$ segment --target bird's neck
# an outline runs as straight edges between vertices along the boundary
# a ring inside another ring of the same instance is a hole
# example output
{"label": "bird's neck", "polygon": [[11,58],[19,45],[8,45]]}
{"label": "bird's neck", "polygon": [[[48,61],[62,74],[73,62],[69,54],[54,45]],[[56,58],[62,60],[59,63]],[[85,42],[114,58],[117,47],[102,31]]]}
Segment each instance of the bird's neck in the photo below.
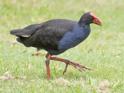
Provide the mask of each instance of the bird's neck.
{"label": "bird's neck", "polygon": [[87,37],[90,33],[90,25],[84,25],[86,24],[79,25],[79,24],[75,26],[73,32],[76,36],[77,35],[85,37],[86,36]]}
{"label": "bird's neck", "polygon": [[78,27],[83,31],[90,31],[90,24],[86,24],[82,22],[82,23],[79,24],[78,22]]}
{"label": "bird's neck", "polygon": [[78,24],[80,27],[89,27],[90,25],[90,23],[84,21],[83,23],[83,21],[79,21]]}

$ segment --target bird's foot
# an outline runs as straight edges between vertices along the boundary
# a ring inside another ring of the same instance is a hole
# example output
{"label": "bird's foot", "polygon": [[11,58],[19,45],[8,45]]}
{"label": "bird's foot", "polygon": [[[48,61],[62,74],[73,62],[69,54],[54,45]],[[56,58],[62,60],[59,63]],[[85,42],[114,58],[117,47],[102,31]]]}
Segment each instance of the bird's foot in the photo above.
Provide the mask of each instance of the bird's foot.
{"label": "bird's foot", "polygon": [[[66,59],[60,58],[53,56],[50,55],[49,59],[50,57],[50,60],[54,60],[58,61],[63,62],[67,65],[66,66],[63,72],[63,75],[67,70],[68,65],[70,65],[79,70],[80,71],[82,71],[91,70],[91,69],[87,67],[77,63],[71,61]],[[47,56],[49,56],[48,54]]]}
{"label": "bird's foot", "polygon": [[39,52],[35,52],[37,53],[33,53],[32,56],[37,56],[46,55]]}
{"label": "bird's foot", "polygon": [[64,70],[63,73],[64,74],[67,70],[68,65],[70,65],[82,72],[82,71],[91,70],[91,68],[89,68],[83,65],[73,62],[72,62],[68,60],[69,61],[65,63],[66,65]]}

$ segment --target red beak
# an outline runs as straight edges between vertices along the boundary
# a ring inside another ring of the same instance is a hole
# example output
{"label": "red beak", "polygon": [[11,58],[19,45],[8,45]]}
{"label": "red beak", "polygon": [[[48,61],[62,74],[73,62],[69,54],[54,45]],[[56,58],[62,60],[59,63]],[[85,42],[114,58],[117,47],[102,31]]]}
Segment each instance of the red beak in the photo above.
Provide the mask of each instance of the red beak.
{"label": "red beak", "polygon": [[102,24],[101,20],[99,18],[95,17],[93,20],[93,23],[101,26]]}
{"label": "red beak", "polygon": [[92,13],[89,14],[93,17],[93,23],[101,26],[102,24],[101,20]]}

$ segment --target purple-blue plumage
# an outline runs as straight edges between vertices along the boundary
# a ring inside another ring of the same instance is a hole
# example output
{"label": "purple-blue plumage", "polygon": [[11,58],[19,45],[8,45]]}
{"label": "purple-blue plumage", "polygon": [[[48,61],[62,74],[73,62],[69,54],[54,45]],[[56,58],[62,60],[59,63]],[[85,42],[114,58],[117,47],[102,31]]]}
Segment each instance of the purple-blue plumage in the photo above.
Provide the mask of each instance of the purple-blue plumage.
{"label": "purple-blue plumage", "polygon": [[90,26],[88,25],[84,25],[80,26],[77,24],[76,23],[72,31],[66,33],[60,41],[59,44],[59,50],[64,51],[70,48],[74,47],[87,38],[90,33]]}

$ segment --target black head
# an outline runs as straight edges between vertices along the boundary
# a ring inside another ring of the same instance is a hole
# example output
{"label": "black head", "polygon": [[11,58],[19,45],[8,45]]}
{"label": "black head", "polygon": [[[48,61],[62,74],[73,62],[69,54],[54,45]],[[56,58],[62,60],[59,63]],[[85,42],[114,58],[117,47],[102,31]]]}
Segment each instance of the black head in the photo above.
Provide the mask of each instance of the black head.
{"label": "black head", "polygon": [[79,24],[84,24],[88,25],[92,23],[99,25],[101,25],[101,20],[97,17],[91,12],[87,12],[86,14],[85,12],[81,18],[80,17]]}

